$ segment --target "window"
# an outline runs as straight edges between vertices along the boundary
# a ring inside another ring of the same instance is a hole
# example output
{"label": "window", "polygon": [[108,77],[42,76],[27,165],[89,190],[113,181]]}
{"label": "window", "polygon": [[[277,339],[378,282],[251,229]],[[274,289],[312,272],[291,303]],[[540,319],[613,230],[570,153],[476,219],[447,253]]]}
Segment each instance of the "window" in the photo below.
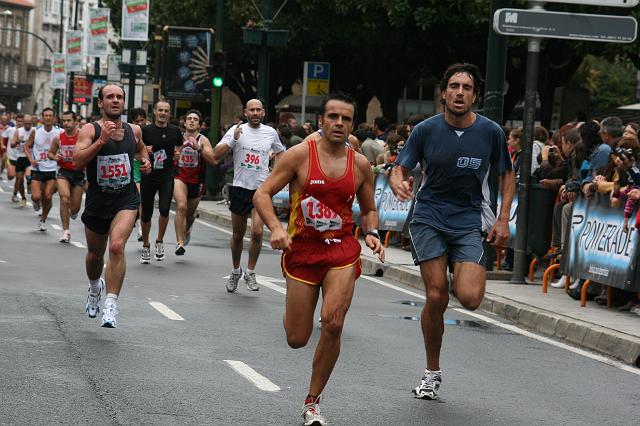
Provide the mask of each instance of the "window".
{"label": "window", "polygon": [[20,44],[22,33],[19,32],[22,28],[20,24],[16,24],[15,43],[15,48],[20,48]]}
{"label": "window", "polygon": [[59,15],[60,11],[60,0],[44,0],[44,11],[45,15]]}
{"label": "window", "polygon": [[8,60],[5,59],[3,69],[3,81],[8,82],[9,82],[9,68],[10,64]]}
{"label": "window", "polygon": [[7,21],[6,29],[7,27],[6,36],[6,46],[9,47],[11,46],[11,38],[13,31],[12,32],[13,25],[12,27],[12,22],[9,18]]}
{"label": "window", "polygon": [[13,77],[12,81],[15,83],[18,83],[19,81],[19,70],[20,64],[18,63],[14,63],[13,66]]}

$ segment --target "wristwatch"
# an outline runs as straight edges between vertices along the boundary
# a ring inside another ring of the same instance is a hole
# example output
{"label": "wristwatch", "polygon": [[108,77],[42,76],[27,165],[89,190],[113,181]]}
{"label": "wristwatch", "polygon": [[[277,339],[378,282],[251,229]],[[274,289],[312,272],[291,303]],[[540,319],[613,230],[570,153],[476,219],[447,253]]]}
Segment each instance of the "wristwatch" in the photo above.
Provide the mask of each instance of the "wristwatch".
{"label": "wristwatch", "polygon": [[373,229],[368,231],[367,231],[365,235],[370,235],[379,240],[381,239],[377,229]]}

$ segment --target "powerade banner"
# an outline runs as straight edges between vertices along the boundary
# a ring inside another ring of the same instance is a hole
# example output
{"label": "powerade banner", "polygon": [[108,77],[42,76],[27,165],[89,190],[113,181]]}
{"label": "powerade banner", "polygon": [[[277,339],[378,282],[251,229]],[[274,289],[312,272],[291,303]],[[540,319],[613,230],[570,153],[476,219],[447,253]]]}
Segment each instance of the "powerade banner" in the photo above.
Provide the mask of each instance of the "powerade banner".
{"label": "powerade banner", "polygon": [[[516,227],[517,217],[518,197],[518,193],[514,194],[514,195],[509,215],[509,236],[508,247],[513,248],[515,247],[515,241]],[[500,192],[497,198],[497,212],[499,212],[501,208],[502,200]]]}
{"label": "powerade banner", "polygon": [[279,208],[290,208],[289,187],[288,183],[283,189],[272,197],[272,203],[274,207]]}
{"label": "powerade banner", "polygon": [[582,198],[574,202],[569,237],[567,241],[565,253],[567,257],[565,265],[570,275],[630,291],[640,291],[640,277],[636,276],[638,241],[638,231],[634,225],[638,211],[636,210],[629,221],[629,230],[623,230],[623,207],[611,208],[609,195],[597,194],[594,198],[588,201]]}
{"label": "powerade banner", "polygon": [[402,231],[414,199],[401,202],[395,196],[389,184],[389,180],[386,174],[379,174],[376,178],[375,196],[379,219],[379,229],[391,231]]}

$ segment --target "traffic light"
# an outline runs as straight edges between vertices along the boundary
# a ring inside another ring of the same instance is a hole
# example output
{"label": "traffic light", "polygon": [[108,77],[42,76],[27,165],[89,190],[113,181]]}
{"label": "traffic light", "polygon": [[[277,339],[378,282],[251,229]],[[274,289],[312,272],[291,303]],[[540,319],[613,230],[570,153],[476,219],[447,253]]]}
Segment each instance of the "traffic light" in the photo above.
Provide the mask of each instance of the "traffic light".
{"label": "traffic light", "polygon": [[218,88],[222,87],[224,83],[226,63],[225,53],[221,51],[216,51],[213,56],[212,70],[212,83],[213,87]]}
{"label": "traffic light", "polygon": [[59,104],[60,104],[61,93],[60,89],[55,89],[52,101],[53,105],[53,108],[58,115],[60,112]]}

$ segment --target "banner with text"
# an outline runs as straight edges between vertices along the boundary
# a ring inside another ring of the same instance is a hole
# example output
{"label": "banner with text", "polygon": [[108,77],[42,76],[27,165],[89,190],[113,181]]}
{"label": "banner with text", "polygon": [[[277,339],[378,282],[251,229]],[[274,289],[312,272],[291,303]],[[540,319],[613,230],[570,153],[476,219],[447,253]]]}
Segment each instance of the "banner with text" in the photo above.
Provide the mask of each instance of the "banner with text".
{"label": "banner with text", "polygon": [[89,10],[89,24],[87,28],[86,38],[87,42],[87,55],[97,57],[108,57],[108,31],[110,15],[110,8],[93,8]]}
{"label": "banner with text", "polygon": [[65,57],[66,72],[79,72],[83,71],[82,39],[82,30],[72,30],[66,32],[66,59]]}
{"label": "banner with text", "polygon": [[51,75],[51,82],[50,87],[53,89],[65,89],[66,85],[65,58],[65,53],[53,53],[53,59]]}
{"label": "banner with text", "polygon": [[629,221],[629,227],[626,231],[623,226],[623,206],[616,208],[611,207],[609,195],[597,194],[594,198],[588,201],[583,198],[578,199],[573,205],[573,210],[569,235],[565,249],[566,260],[565,267],[572,277],[578,277],[630,291],[640,291],[640,275],[635,273],[637,264],[638,246],[638,231],[634,226],[638,210],[636,210]]}
{"label": "banner with text", "polygon": [[129,41],[148,41],[149,38],[148,33],[150,2],[149,0],[122,0],[122,22],[121,39]]}

